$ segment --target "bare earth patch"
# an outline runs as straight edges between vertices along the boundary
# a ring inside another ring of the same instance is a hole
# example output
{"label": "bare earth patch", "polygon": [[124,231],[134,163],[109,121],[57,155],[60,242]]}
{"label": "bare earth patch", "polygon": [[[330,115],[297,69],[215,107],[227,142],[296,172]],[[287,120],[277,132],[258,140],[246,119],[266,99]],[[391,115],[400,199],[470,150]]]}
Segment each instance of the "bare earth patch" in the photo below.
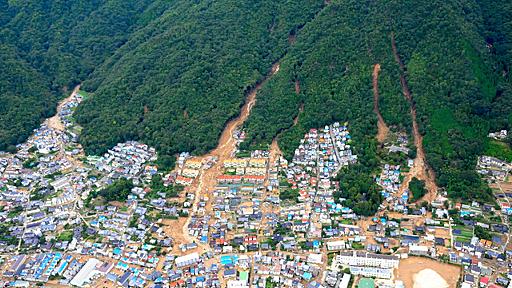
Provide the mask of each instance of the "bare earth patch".
{"label": "bare earth patch", "polygon": [[404,179],[400,192],[401,194],[404,189],[408,189],[409,184],[413,177],[420,179],[425,181],[425,186],[428,192],[420,201],[426,200],[430,203],[437,197],[438,188],[435,182],[435,175],[433,171],[427,163],[425,153],[423,147],[423,138],[419,130],[416,118],[416,109],[405,75],[405,67],[399,56],[396,45],[396,44],[393,32],[391,35],[391,41],[393,53],[396,61],[400,67],[401,71],[400,80],[404,96],[410,104],[410,111],[412,122],[414,141],[417,151],[416,159],[414,159],[414,165]]}
{"label": "bare earth patch", "polygon": [[372,75],[372,79],[374,99],[374,112],[376,113],[378,120],[378,132],[376,137],[379,143],[383,143],[387,137],[388,133],[389,133],[389,129],[384,120],[380,112],[379,107],[379,98],[378,81],[378,77],[380,70],[380,64],[375,64],[374,67]]}
{"label": "bare earth patch", "polygon": [[[236,146],[236,142],[232,135],[247,119],[256,101],[256,94],[267,80],[278,72],[280,67],[278,62],[273,66],[270,72],[263,81],[257,84],[250,92],[247,96],[246,100],[240,111],[240,115],[227,123],[220,137],[217,148],[198,159],[204,159],[208,157],[216,157],[218,161],[210,168],[202,171],[198,179],[191,188],[189,192],[194,192],[196,196],[194,202],[193,207],[197,207],[202,197],[207,197],[211,200],[211,193],[217,184],[217,177],[223,174],[223,165],[224,161],[234,156]],[[183,236],[174,235],[178,238],[175,242],[179,245],[183,243],[179,239],[183,239],[190,243],[193,238],[188,235],[188,226],[192,217],[188,217],[184,223],[179,223],[175,229],[183,234]],[[208,201],[205,209],[208,215],[212,210],[211,201]]]}
{"label": "bare earth patch", "polygon": [[410,258],[400,260],[399,268],[396,271],[395,278],[404,282],[405,287],[421,288],[425,287],[432,288],[453,288],[457,286],[457,282],[460,276],[461,268],[455,265],[447,264],[423,257],[408,257]]}

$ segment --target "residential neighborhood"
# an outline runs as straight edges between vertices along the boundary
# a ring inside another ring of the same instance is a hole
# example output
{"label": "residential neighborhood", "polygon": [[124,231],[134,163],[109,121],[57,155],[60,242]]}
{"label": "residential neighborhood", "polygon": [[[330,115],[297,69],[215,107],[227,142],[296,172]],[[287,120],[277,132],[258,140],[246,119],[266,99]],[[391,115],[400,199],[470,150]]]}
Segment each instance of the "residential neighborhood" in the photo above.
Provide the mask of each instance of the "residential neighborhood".
{"label": "residential neighborhood", "polygon": [[[2,203],[0,231],[1,272],[3,284],[15,287],[30,287],[36,284],[86,287],[413,287],[413,276],[426,281],[430,278],[442,287],[508,287],[512,275],[508,258],[512,256],[508,220],[512,212],[509,199],[512,194],[506,183],[510,177],[511,163],[482,155],[476,169],[488,178],[492,185],[505,185],[503,192],[496,192],[497,204],[451,203],[441,191],[433,202],[410,201],[411,193],[402,183],[414,161],[408,157],[407,136],[402,134],[385,148],[391,160],[381,163],[381,171],[374,177],[384,200],[377,215],[370,217],[359,215],[333,196],[341,188],[335,176],[359,162],[354,150],[349,123],[336,122],[307,132],[296,149],[292,159],[286,160],[277,149],[246,151],[234,150],[230,155],[208,155],[200,157],[184,152],[177,156],[176,167],[173,171],[159,171],[156,150],[148,145],[134,141],[119,143],[100,156],[86,156],[77,141],[81,129],[73,122],[72,112],[83,98],[78,91],[63,102],[55,119],[46,120],[26,143],[19,145],[17,154],[0,154],[0,199]],[[237,148],[244,138],[244,130],[236,130],[233,135]]]}

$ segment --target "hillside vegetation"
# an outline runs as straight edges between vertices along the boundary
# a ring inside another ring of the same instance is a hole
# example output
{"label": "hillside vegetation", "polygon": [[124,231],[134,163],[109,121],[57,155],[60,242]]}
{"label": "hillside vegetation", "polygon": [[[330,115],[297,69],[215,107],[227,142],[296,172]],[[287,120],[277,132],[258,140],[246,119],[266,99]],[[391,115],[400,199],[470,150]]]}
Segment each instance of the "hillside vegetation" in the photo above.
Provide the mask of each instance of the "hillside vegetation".
{"label": "hillside vegetation", "polygon": [[79,108],[76,119],[84,126],[82,143],[88,153],[101,153],[116,143],[131,139],[137,139],[157,148],[161,155],[172,155],[181,151],[192,151],[196,153],[204,153],[215,147],[222,128],[227,121],[238,114],[245,97],[245,93],[266,75],[274,62],[282,58],[290,44],[289,38],[322,8],[323,1],[269,1],[177,1],[174,6],[156,20],[133,34],[130,40],[92,74],[84,84],[86,90],[94,91],[94,95]]}
{"label": "hillside vegetation", "polygon": [[[84,128],[81,141],[88,154],[99,154],[119,142],[138,139],[158,149],[161,164],[172,165],[175,152],[187,151],[202,154],[213,148],[226,122],[237,115],[248,90],[263,79],[274,62],[280,61],[280,71],[261,88],[251,115],[245,125],[248,134],[243,149],[266,147],[276,136],[283,151],[289,158],[305,131],[338,121],[348,121],[359,163],[338,175],[342,190],[336,194],[358,213],[370,215],[377,210],[382,198],[372,178],[379,168],[375,136],[377,119],[373,110],[372,67],[379,62],[381,69],[379,76],[380,110],[387,124],[411,132],[410,106],[402,93],[400,74],[405,75],[411,91],[428,163],[436,174],[437,184],[453,198],[491,200],[490,191],[475,172],[476,157],[490,149],[486,136],[489,131],[512,128],[512,88],[510,74],[512,59],[512,4],[505,0],[486,0],[324,1],[248,1],[244,0],[198,1],[171,0],[17,1],[0,0],[0,145],[0,150],[14,150],[14,145],[24,140],[43,118],[52,114],[59,98],[74,85],[83,82],[82,88],[92,94],[77,110],[76,119]],[[394,57],[391,46],[392,37],[404,67],[403,73]]]}
{"label": "hillside vegetation", "polygon": [[145,25],[151,19],[158,17],[169,6],[171,1],[128,0],[97,0],[91,1],[69,0],[63,1],[37,0],[18,1],[0,0],[0,70],[1,74],[0,81],[0,150],[15,150],[14,145],[24,141],[43,119],[55,113],[55,107],[58,100],[80,82],[101,63],[126,42],[131,32]]}
{"label": "hillside vegetation", "polygon": [[[510,15],[500,11],[503,20],[489,20],[498,9],[511,9],[509,3],[489,1],[335,1],[299,34],[295,45],[282,62],[282,73],[270,81],[260,94],[253,112],[245,127],[249,130],[247,147],[257,147],[268,144],[274,137],[278,137],[280,146],[289,158],[305,131],[335,121],[349,121],[354,136],[356,151],[361,157],[360,166],[340,173],[342,191],[339,197],[347,198],[347,203],[360,213],[370,214],[376,211],[380,198],[371,178],[377,167],[375,148],[376,117],[371,107],[371,69],[373,64],[380,63],[382,71],[379,77],[380,105],[381,112],[387,123],[410,130],[411,122],[408,104],[401,92],[398,65],[392,56],[391,37],[395,37],[398,53],[405,66],[405,75],[412,93],[428,162],[436,173],[438,185],[447,191],[449,196],[460,199],[492,200],[492,195],[475,171],[476,158],[485,151],[487,131],[511,127],[512,96],[509,77],[511,28]],[[305,106],[296,126],[292,124],[301,103]],[[300,95],[294,92],[295,81],[300,81]]]}

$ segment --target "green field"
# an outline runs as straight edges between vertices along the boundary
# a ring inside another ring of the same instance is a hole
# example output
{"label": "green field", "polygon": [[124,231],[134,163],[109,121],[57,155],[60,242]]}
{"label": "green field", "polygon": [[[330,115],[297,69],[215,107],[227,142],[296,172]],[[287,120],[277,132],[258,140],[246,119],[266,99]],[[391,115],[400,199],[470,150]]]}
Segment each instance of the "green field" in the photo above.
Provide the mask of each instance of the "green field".
{"label": "green field", "polygon": [[486,144],[485,155],[494,157],[511,162],[512,162],[512,148],[506,143],[499,141],[493,140],[489,140]]}
{"label": "green field", "polygon": [[454,234],[455,241],[462,242],[469,242],[473,236],[473,229],[468,227],[457,225],[459,226],[454,226],[452,227],[452,231],[458,229],[456,230],[461,230],[461,234],[460,235],[456,235]]}

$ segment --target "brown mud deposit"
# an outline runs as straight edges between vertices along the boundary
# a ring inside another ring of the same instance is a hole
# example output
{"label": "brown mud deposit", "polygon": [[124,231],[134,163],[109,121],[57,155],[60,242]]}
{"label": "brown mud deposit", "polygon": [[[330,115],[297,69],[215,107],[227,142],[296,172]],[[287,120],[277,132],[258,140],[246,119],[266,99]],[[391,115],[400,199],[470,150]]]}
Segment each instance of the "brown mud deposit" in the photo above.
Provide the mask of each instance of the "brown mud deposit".
{"label": "brown mud deposit", "polygon": [[77,85],[69,96],[64,99],[60,101],[57,107],[56,114],[50,118],[48,118],[47,123],[48,127],[57,130],[62,131],[66,130],[58,114],[61,111],[64,104],[68,102],[70,98],[71,98],[76,94],[77,94],[80,88],[80,85]]}
{"label": "brown mud deposit", "polygon": [[372,78],[373,89],[374,101],[374,112],[376,113],[378,120],[378,130],[377,135],[376,137],[379,143],[383,143],[387,137],[388,133],[389,133],[389,129],[384,120],[384,119],[381,114],[379,108],[379,98],[378,81],[378,77],[380,70],[380,64],[375,64],[373,69]]}
{"label": "brown mud deposit", "polygon": [[427,201],[430,203],[436,199],[438,188],[435,182],[435,175],[433,171],[427,163],[423,145],[423,138],[419,131],[416,114],[416,107],[405,76],[405,66],[401,60],[397,50],[394,34],[393,32],[391,35],[391,43],[394,57],[399,66],[401,71],[400,80],[404,96],[410,104],[410,111],[412,122],[412,130],[417,153],[416,159],[414,159],[414,165],[406,176],[399,192],[402,193],[404,189],[408,188],[409,184],[413,177],[420,179],[425,181],[425,185],[428,192],[421,200]]}
{"label": "brown mud deposit", "polygon": [[[201,172],[198,181],[191,187],[196,196],[193,207],[197,207],[202,198],[209,197],[205,209],[208,213],[212,211],[211,201],[211,194],[217,183],[216,178],[223,174],[223,162],[228,159],[234,156],[236,148],[236,142],[232,135],[247,119],[256,101],[256,94],[267,81],[271,77],[279,71],[279,63],[275,63],[268,75],[250,91],[247,95],[246,101],[242,107],[238,116],[227,123],[219,139],[217,147],[209,153],[198,158],[201,160],[210,157],[217,157],[216,163],[210,168]],[[189,242],[193,241],[198,242],[194,238],[189,236],[188,231],[188,226],[192,217],[188,217],[184,224],[177,223],[178,227],[182,225],[181,229],[176,229],[182,232],[183,236],[178,237]],[[175,242],[180,244],[180,241]]]}

